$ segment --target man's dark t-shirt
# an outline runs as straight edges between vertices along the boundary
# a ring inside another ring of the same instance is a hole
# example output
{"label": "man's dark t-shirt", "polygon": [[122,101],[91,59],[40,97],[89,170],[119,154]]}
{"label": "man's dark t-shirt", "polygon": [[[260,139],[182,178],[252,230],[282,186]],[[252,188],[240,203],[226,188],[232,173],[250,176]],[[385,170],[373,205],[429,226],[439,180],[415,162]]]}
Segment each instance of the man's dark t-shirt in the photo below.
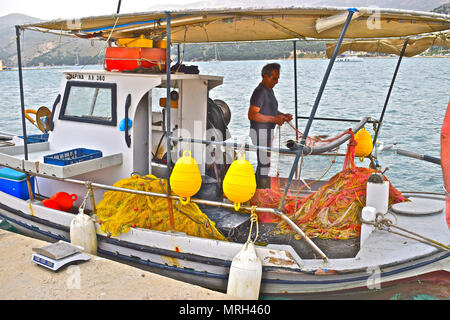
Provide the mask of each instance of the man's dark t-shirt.
{"label": "man's dark t-shirt", "polygon": [[[260,108],[260,113],[264,115],[273,116],[278,116],[278,103],[276,98],[272,89],[266,88],[261,82],[255,89],[252,95],[250,100],[250,104]],[[250,121],[250,127],[254,129],[275,129],[275,123],[269,123]]]}

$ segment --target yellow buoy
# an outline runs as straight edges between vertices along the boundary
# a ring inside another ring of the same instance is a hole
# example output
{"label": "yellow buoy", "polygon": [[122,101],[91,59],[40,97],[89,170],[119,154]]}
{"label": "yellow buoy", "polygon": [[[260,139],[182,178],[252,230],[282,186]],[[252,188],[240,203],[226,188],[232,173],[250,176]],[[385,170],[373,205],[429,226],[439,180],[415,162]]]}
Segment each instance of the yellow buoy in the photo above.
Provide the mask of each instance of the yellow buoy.
{"label": "yellow buoy", "polygon": [[170,182],[171,188],[176,195],[180,196],[180,201],[183,205],[189,203],[190,197],[196,194],[200,190],[202,182],[201,174],[198,165],[196,161],[192,156],[190,151],[187,150],[183,152],[183,156],[178,159],[172,171],[170,178]]}
{"label": "yellow buoy", "polygon": [[242,156],[233,162],[230,166],[225,176],[223,183],[223,191],[227,198],[234,203],[234,207],[237,212],[240,207],[240,203],[246,202],[252,198],[256,190],[256,180],[253,168],[249,161],[246,160],[245,154],[242,154]]}
{"label": "yellow buoy", "polygon": [[356,147],[355,148],[355,156],[361,157],[360,158],[360,160],[363,159],[371,154],[373,147],[373,145],[370,133],[363,128],[360,130],[355,134],[354,138],[357,143]]}

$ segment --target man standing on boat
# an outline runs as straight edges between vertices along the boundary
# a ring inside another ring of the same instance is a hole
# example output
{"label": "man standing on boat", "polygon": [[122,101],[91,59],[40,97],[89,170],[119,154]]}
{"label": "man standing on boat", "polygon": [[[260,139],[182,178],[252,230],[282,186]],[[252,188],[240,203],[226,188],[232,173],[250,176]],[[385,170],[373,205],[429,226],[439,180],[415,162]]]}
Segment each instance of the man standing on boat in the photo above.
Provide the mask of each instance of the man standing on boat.
{"label": "man standing on boat", "polygon": [[[278,111],[278,103],[273,91],[274,86],[277,84],[280,76],[280,65],[277,63],[272,63],[264,66],[261,71],[262,81],[254,90],[250,100],[250,106],[248,112],[248,118],[250,121],[250,136],[254,145],[267,147],[271,146],[273,131],[276,125],[281,125],[292,120],[292,115],[282,113]],[[270,167],[270,152],[263,150],[258,150],[257,155],[258,166],[256,170],[257,188],[270,188],[270,182],[268,175]]]}

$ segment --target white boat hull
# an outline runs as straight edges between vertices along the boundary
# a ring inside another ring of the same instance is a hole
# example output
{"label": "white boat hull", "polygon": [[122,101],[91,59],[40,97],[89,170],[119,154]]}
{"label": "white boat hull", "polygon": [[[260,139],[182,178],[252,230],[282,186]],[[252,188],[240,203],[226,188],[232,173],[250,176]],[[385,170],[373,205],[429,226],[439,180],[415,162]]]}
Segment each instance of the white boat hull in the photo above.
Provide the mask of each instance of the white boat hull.
{"label": "white boat hull", "polygon": [[[396,261],[391,261],[389,248],[385,248],[384,253],[373,251],[370,257],[367,251],[361,250],[355,258],[331,259],[327,262],[315,259],[301,259],[290,245],[272,245],[257,248],[258,255],[263,262],[263,273],[261,287],[261,295],[297,294],[307,294],[328,293],[363,288],[368,290],[378,288],[389,282],[406,280],[410,278],[442,270],[450,272],[450,254],[428,246],[423,250],[417,251],[417,244],[412,243],[412,251],[399,248]],[[131,229],[128,233],[115,237],[107,237],[104,233],[98,232],[98,255],[142,268],[166,276],[212,289],[222,291],[226,290],[229,270],[232,258],[241,248],[243,244],[187,236],[182,233],[161,232],[144,229]],[[53,242],[61,240],[70,241],[69,227],[73,214],[57,211],[35,204],[0,193],[0,218],[4,219],[25,235]],[[386,238],[388,234],[379,235]],[[53,222],[47,219],[52,218]]]}

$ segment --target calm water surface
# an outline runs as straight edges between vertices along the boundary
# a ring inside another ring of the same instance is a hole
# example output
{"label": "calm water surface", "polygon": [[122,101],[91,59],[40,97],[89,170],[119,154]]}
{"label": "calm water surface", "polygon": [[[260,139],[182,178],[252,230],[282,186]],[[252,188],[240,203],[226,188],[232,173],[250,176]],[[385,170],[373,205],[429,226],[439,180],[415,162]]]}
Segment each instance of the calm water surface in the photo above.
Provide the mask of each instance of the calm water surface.
{"label": "calm water surface", "polygon": [[[440,158],[440,131],[450,95],[450,58],[404,58],[387,108],[379,138],[386,145],[396,143],[399,148]],[[379,119],[397,62],[396,58],[366,59],[359,63],[335,63],[318,109],[316,116],[323,117],[358,119],[369,116]],[[185,63],[198,65],[201,73],[224,76],[223,84],[210,91],[210,98],[224,100],[230,106],[232,117],[229,126],[233,138],[238,142],[249,142],[247,112],[252,91],[260,81],[260,70],[268,61],[210,62]],[[392,150],[379,153],[379,161],[383,168],[390,168],[385,174],[399,191],[416,191],[443,192],[443,187],[441,167],[435,164],[398,155]],[[63,69],[48,69],[44,70],[23,70],[26,108],[44,106],[51,107],[58,93]],[[17,72],[0,72],[0,131],[21,134],[21,115]],[[328,62],[327,60],[298,60],[298,115],[309,116]],[[404,287],[394,287],[393,291],[383,295],[369,295],[366,299],[403,299],[415,299],[430,291],[431,297],[450,298],[449,283],[427,286],[418,282]],[[294,100],[293,62],[288,60],[278,61],[281,65],[281,78],[274,90],[279,103],[280,111],[294,114]],[[302,178],[314,178],[322,175],[331,164],[332,158],[323,156],[306,157],[302,173]],[[314,121],[309,134],[334,136],[352,126],[353,123]],[[288,175],[293,158],[281,158],[280,173],[282,177]],[[286,140],[295,138],[294,131],[286,125],[282,127],[282,148]],[[325,178],[329,178],[342,169],[343,157],[339,157]],[[28,134],[41,133],[27,121]],[[368,166],[368,159],[361,162],[355,159],[357,166]],[[299,127],[302,132],[306,124],[306,120],[299,120]],[[250,154],[250,161],[256,165],[256,157]],[[373,135],[372,125],[366,125],[366,129]],[[411,296],[406,293],[417,291],[418,296]],[[101,66],[87,66],[86,69],[95,69]],[[345,154],[344,146],[340,151]]]}

